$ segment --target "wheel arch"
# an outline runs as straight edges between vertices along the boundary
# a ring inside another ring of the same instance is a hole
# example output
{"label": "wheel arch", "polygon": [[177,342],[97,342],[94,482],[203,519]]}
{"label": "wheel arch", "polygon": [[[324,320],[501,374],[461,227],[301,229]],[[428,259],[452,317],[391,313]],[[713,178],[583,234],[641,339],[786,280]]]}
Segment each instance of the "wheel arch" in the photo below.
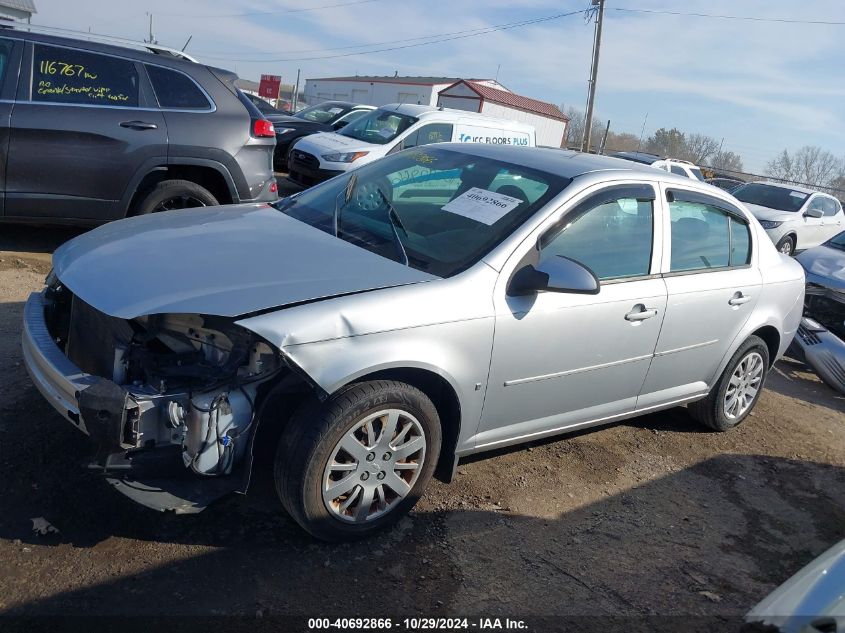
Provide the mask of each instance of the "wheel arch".
{"label": "wheel arch", "polygon": [[[751,332],[748,336],[756,336],[762,339],[766,344],[769,354],[769,369],[773,366],[777,357],[780,348],[781,336],[778,330],[772,325],[764,325]],[[747,337],[742,341],[747,340]]]}
{"label": "wheel arch", "polygon": [[440,417],[442,436],[442,444],[434,476],[448,484],[453,478],[456,462],[456,449],[461,427],[461,405],[457,392],[451,383],[441,374],[426,368],[415,366],[396,366],[373,371],[356,377],[340,386],[336,391],[350,384],[374,380],[393,380],[411,385],[424,393],[433,403]]}
{"label": "wheel arch", "polygon": [[190,159],[175,164],[157,165],[148,167],[136,174],[133,184],[127,190],[128,198],[122,205],[127,216],[133,215],[135,209],[140,201],[159,183],[166,180],[189,180],[208,190],[222,204],[229,204],[240,200],[234,181],[225,166],[213,161],[195,160]]}

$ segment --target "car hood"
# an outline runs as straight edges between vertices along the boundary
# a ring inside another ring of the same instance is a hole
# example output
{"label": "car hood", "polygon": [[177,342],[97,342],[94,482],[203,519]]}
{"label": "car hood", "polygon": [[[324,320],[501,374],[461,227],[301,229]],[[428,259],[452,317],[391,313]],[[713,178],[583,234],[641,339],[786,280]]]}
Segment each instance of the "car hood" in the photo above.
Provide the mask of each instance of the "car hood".
{"label": "car hood", "polygon": [[805,269],[808,281],[841,291],[845,291],[845,251],[822,245],[807,250],[795,257]]}
{"label": "car hood", "polygon": [[113,222],[82,235],[61,246],[53,256],[54,271],[63,284],[84,301],[106,314],[125,319],[156,313],[195,313],[234,317],[282,306],[353,293],[432,280],[437,278],[362,249],[290,217],[268,205],[255,204],[164,212]]}
{"label": "car hood", "polygon": [[329,151],[337,152],[338,151],[348,152],[365,151],[372,151],[374,147],[381,147],[376,145],[371,144],[349,137],[335,133],[322,132],[304,138],[297,143],[296,149],[313,153],[318,154]]}
{"label": "car hood", "polygon": [[801,216],[797,212],[793,212],[778,210],[763,206],[749,203],[743,203],[748,210],[759,220],[764,220],[782,222],[788,221],[796,219]]}

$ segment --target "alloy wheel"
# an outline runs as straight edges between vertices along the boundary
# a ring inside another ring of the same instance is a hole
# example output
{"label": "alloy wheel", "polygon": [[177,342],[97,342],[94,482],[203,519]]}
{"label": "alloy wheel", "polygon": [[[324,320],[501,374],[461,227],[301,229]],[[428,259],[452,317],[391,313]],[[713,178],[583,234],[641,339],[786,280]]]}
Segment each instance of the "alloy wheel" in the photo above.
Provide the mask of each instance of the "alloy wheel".
{"label": "alloy wheel", "polygon": [[423,427],[413,415],[401,409],[385,409],[367,416],[353,426],[335,446],[324,470],[322,495],[325,506],[335,517],[347,522],[362,523],[376,519],[388,513],[410,493],[420,474],[426,455],[426,441]]}
{"label": "alloy wheel", "polygon": [[732,420],[742,417],[752,406],[762,386],[762,381],[764,370],[764,363],[761,354],[757,352],[751,352],[741,359],[731,376],[725,395],[723,406],[725,416]]}
{"label": "alloy wheel", "polygon": [[154,207],[153,212],[157,212],[181,209],[203,207],[207,206],[205,202],[191,195],[180,195],[170,197],[160,202]]}

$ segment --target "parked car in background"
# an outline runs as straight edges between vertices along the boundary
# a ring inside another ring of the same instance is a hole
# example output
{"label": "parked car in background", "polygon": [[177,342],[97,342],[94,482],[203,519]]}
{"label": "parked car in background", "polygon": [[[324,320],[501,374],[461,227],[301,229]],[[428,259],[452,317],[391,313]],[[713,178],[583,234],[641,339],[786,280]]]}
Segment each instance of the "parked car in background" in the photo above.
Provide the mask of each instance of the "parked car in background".
{"label": "parked car in background", "polygon": [[689,161],[662,157],[658,155],[643,152],[616,152],[609,155],[616,157],[637,162],[682,176],[697,180],[704,181],[703,175],[699,167]]}
{"label": "parked car in background", "polygon": [[267,116],[275,125],[276,147],[274,155],[274,167],[276,171],[286,171],[289,151],[293,143],[304,136],[320,132],[331,132],[340,130],[351,122],[374,110],[375,106],[363,105],[340,101],[329,101],[306,108],[293,115],[276,114]]}
{"label": "parked car in background", "polygon": [[760,626],[743,630],[771,633],[837,633],[845,630],[845,548],[845,541],[840,541],[801,569],[753,608],[746,616],[746,622]]}
{"label": "parked car in background", "polygon": [[3,150],[0,155],[0,220],[91,224],[168,209],[277,199],[277,188],[272,169],[272,154],[275,142],[272,126],[235,86],[236,75],[177,57],[127,47],[6,28],[0,30],[0,125],[3,129]]}
{"label": "parked car in background", "polygon": [[262,98],[250,93],[244,92],[244,94],[249,100],[262,114],[268,117],[272,115],[283,115],[287,114],[287,109],[281,109],[274,106]]}
{"label": "parked car in background", "polygon": [[844,229],[843,222],[845,218],[840,202],[833,196],[802,187],[770,182],[755,182],[745,184],[732,191],[733,195],[747,206],[759,221],[780,252],[790,255],[797,251],[819,245],[832,237]]}
{"label": "parked car in background", "polygon": [[41,393],[73,426],[99,440],[98,464],[117,490],[150,507],[195,513],[223,493],[246,490],[256,452],[276,437],[274,475],[281,503],[299,524],[321,539],[338,540],[367,536],[397,520],[415,504],[435,470],[448,481],[462,456],[603,424],[689,402],[691,415],[710,429],[725,431],[741,424],[757,402],[770,368],[790,343],[801,316],[805,277],[799,263],[778,253],[756,221],[732,197],[700,182],[606,157],[559,150],[468,143],[430,145],[399,152],[273,204],[201,209],[128,219],[79,236],[56,250],[46,290],[32,294],[25,307],[23,342],[24,363]]}
{"label": "parked car in background", "polygon": [[536,131],[532,125],[465,111],[410,104],[388,104],[359,118],[339,132],[315,134],[297,142],[290,152],[288,163],[289,178],[295,185],[309,186],[358,167],[400,150],[443,142],[484,143],[511,146],[536,147]]}
{"label": "parked car in background", "polygon": [[710,178],[705,180],[707,183],[729,192],[745,183],[745,181],[737,179],[722,177],[716,177],[714,178]]}
{"label": "parked car in background", "polygon": [[796,257],[805,270],[807,282],[804,315],[794,342],[795,355],[806,362],[827,384],[845,394],[845,230],[821,245],[804,251]]}

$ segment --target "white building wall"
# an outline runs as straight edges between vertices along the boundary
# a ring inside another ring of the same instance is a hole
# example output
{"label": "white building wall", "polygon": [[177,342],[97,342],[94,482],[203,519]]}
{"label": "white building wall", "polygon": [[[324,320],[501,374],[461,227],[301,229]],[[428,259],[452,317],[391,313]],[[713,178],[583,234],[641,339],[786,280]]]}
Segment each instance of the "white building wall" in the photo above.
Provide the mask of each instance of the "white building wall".
{"label": "white building wall", "polygon": [[536,139],[537,145],[556,147],[561,147],[565,138],[566,128],[566,122],[548,117],[499,104],[485,101],[482,106],[481,113],[499,118],[520,121],[534,126],[536,130]]}
{"label": "white building wall", "polygon": [[327,100],[342,100],[376,106],[380,106],[390,103],[406,103],[436,106],[439,91],[445,88],[449,84],[427,85],[405,84],[388,82],[350,81],[330,81],[310,79],[306,80],[305,91],[306,102],[311,105]]}

